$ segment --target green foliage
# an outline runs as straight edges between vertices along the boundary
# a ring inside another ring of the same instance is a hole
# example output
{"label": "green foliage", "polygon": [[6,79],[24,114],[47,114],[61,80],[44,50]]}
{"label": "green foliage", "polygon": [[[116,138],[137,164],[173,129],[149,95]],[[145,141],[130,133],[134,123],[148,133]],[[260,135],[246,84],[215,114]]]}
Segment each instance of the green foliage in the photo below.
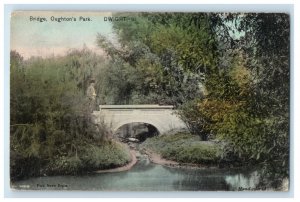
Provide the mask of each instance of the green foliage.
{"label": "green foliage", "polygon": [[203,115],[199,109],[198,104],[201,100],[194,100],[187,102],[181,106],[177,112],[177,113],[180,117],[185,123],[189,130],[192,134],[200,136],[203,141],[209,140],[208,139],[210,135],[210,130],[207,126],[209,125],[210,119],[206,116]]}
{"label": "green foliage", "polygon": [[[289,115],[290,85],[290,28],[289,16],[283,13],[271,14],[258,14],[248,14],[242,19],[240,27],[245,33],[245,37],[240,39],[244,45],[244,53],[247,59],[246,62],[247,68],[251,73],[253,77],[253,84],[251,88],[251,92],[244,110],[249,118],[244,121],[244,125],[248,125],[248,141],[249,144],[245,144],[242,151],[253,151],[251,156],[265,162],[271,170],[276,167],[280,169],[271,171],[275,175],[279,174],[284,177],[288,176],[289,168]],[[234,143],[234,146],[238,145],[242,146],[244,139]],[[226,138],[230,141],[237,137]]]}
{"label": "green foliage", "polygon": [[221,160],[219,147],[215,142],[202,141],[196,136],[188,134],[176,134],[170,135],[159,136],[147,139],[142,145],[142,146],[160,154],[164,158],[175,161],[183,163],[209,164],[217,164]]}
{"label": "green foliage", "polygon": [[225,100],[217,101],[214,100],[210,101],[206,100],[199,105],[200,109],[210,109],[208,110],[200,110],[205,117],[210,117],[212,123],[208,126],[215,135],[220,139],[228,143],[234,153],[235,152],[240,158],[247,159],[254,159],[258,160],[261,158],[263,159],[268,156],[268,143],[270,143],[272,136],[265,132],[264,128],[267,124],[260,119],[252,117],[245,108],[245,104],[240,102],[238,103],[234,103],[231,101],[223,101]]}
{"label": "green foliage", "polygon": [[[107,86],[110,92],[117,92],[120,97],[116,99],[110,93],[104,93],[107,97],[105,103],[115,104],[130,103],[134,104],[143,103],[172,104],[177,106],[189,100],[202,96],[202,91],[201,84],[204,78],[203,72],[215,65],[215,59],[213,34],[209,34],[210,32],[205,15],[199,22],[201,25],[201,29],[194,25],[186,27],[186,24],[190,24],[193,14],[175,13],[154,14],[146,13],[130,14],[132,13],[122,13],[123,16],[138,15],[135,22],[118,21],[113,24],[114,30],[118,37],[119,44],[114,44],[104,37],[98,34],[98,45],[103,48],[110,57],[112,61],[107,73],[118,79],[113,79],[109,76],[102,86]],[[111,82],[117,80],[120,82]]]}
{"label": "green foliage", "polygon": [[[23,62],[21,55],[13,51],[11,55],[11,123],[10,127],[11,153],[11,180],[17,180],[24,177],[33,176],[44,174],[76,174],[104,167],[122,165],[128,161],[128,151],[108,140],[109,133],[108,128],[100,124],[99,127],[93,123],[92,117],[90,112],[88,100],[84,94],[87,81],[94,75],[100,74],[102,68],[105,64],[102,59],[97,58],[93,53],[86,49],[80,51],[73,51],[63,57],[58,57],[46,59],[38,58],[32,58]],[[89,158],[93,159],[99,156],[87,155],[86,147],[99,147],[103,148],[99,152],[106,153],[110,153],[118,157],[112,158],[108,166],[107,161],[100,162],[96,165],[86,164]],[[112,145],[109,147],[102,146],[106,144]],[[85,156],[84,161],[82,156]]]}
{"label": "green foliage", "polygon": [[75,154],[73,154],[66,156],[56,156],[50,163],[48,173],[53,174],[70,174],[74,175],[87,172],[92,171],[103,169],[108,169],[117,167],[122,166],[129,162],[130,162],[131,158],[130,154],[129,149],[119,143],[112,141],[104,141],[106,142],[101,142],[97,144],[91,144],[91,143],[83,145],[78,144],[78,149]]}
{"label": "green foliage", "polygon": [[253,21],[253,26],[255,30],[254,35],[251,36],[249,32],[249,27],[246,28],[246,37],[257,42],[252,46],[250,46],[246,53],[253,56],[248,62],[252,70],[256,72],[257,78],[257,83],[253,98],[253,104],[251,107],[251,113],[264,120],[264,130],[271,140],[267,147],[270,151],[267,159],[270,164],[270,168],[276,167],[281,168],[280,172],[284,176],[288,176],[289,168],[289,120],[290,84],[290,17],[286,14],[281,13],[276,15],[274,14],[264,15],[258,14],[248,16],[245,21]]}
{"label": "green foliage", "polygon": [[[201,119],[208,120],[203,127],[210,131],[219,139],[226,143],[227,151],[235,153],[246,162],[254,160],[265,164],[270,172],[270,176],[279,176],[284,177],[288,176],[289,148],[289,17],[284,14],[247,14],[240,18],[237,26],[246,36],[239,38],[239,43],[233,52],[237,53],[232,60],[226,59],[229,64],[226,68],[218,68],[216,71],[208,73],[205,82],[205,86],[207,90],[206,98],[201,100],[194,104],[194,109],[198,108],[197,112],[193,113],[202,117]],[[196,123],[199,118],[195,118],[191,115],[189,121]],[[226,20],[222,23],[226,24]],[[224,37],[232,37],[229,35]]]}
{"label": "green foliage", "polygon": [[[274,171],[275,174],[282,173],[284,177],[288,175],[289,149],[289,77],[290,49],[289,30],[290,24],[288,15],[279,13],[274,14],[256,13],[206,13],[122,13],[121,16],[136,16],[136,22],[125,22],[121,21],[113,23],[114,30],[118,37],[118,42],[114,44],[102,36],[98,36],[98,45],[104,49],[113,61],[110,66],[111,72],[117,76],[114,81],[122,81],[123,86],[110,80],[104,86],[111,85],[110,90],[114,92],[122,92],[120,97],[107,101],[112,104],[125,103],[144,103],[171,104],[180,108],[178,113],[193,134],[197,134],[203,140],[215,137],[224,143],[223,147],[225,154],[236,155],[245,162],[254,161],[263,163],[281,169]],[[114,69],[114,65],[119,67]]]}
{"label": "green foliage", "polygon": [[134,71],[134,69],[132,69],[128,63],[123,63],[121,59],[116,59],[110,63],[110,68],[106,68],[101,80],[100,88],[101,90],[100,94],[103,95],[105,100],[102,100],[102,102],[109,104],[111,103],[126,104],[130,103],[131,95],[135,85],[135,79],[136,75]]}
{"label": "green foliage", "polygon": [[93,146],[85,148],[84,152],[83,153],[80,157],[86,166],[91,169],[105,169],[112,168],[124,165],[129,162],[130,162],[131,158],[130,154],[129,149],[125,147],[119,143],[115,142],[106,142],[106,144],[102,144],[98,146]]}
{"label": "green foliage", "polygon": [[[237,107],[245,106],[245,104],[248,100],[248,96],[250,95],[251,78],[249,73],[243,65],[236,62],[229,70],[218,73],[211,74],[206,80],[206,89],[205,98],[199,99],[195,99],[185,103],[179,108],[178,113],[181,118],[186,124],[192,134],[198,135],[204,140],[215,137],[217,133],[214,129],[220,127],[220,125],[225,124],[223,116],[230,115],[235,110],[239,110]],[[235,62],[241,60],[240,58],[236,58]],[[227,124],[230,125],[231,121]]]}
{"label": "green foliage", "polygon": [[75,175],[80,173],[83,172],[84,168],[86,168],[86,165],[84,165],[81,159],[76,156],[70,156],[72,157],[64,156],[58,156],[56,157],[58,158],[54,159],[54,163],[49,166],[51,170],[50,173],[48,170],[48,173],[53,174],[63,174],[65,175],[70,174]]}

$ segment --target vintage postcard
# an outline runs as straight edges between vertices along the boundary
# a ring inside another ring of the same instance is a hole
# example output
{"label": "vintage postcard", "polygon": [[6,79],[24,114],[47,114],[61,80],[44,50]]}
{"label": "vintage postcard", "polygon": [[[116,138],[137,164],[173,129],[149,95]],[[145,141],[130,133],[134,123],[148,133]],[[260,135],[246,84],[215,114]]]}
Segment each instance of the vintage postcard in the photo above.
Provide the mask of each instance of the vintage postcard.
{"label": "vintage postcard", "polygon": [[29,11],[13,11],[10,17],[10,185],[12,190],[46,190],[129,191],[289,191],[290,173],[290,15],[286,13],[159,12]]}

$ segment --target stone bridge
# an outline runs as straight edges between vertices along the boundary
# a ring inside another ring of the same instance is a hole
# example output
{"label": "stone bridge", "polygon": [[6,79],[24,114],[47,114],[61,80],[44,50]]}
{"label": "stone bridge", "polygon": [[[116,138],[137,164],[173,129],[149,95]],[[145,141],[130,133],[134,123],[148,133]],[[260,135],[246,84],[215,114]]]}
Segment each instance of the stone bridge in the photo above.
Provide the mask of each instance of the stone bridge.
{"label": "stone bridge", "polygon": [[154,126],[158,130],[159,134],[162,134],[172,130],[179,130],[186,129],[186,125],[184,123],[175,113],[174,107],[169,105],[161,106],[163,105],[100,105],[100,111],[94,111],[93,114],[95,118],[95,123],[100,123],[102,121],[111,127],[113,134],[122,126],[126,124],[133,123],[137,123],[137,122],[150,124]]}

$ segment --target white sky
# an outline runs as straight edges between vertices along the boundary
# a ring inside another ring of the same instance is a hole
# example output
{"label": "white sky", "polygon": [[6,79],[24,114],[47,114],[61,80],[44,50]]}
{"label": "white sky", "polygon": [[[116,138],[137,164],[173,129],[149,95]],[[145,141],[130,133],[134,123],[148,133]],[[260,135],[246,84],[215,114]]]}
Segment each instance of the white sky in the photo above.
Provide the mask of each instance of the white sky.
{"label": "white sky", "polygon": [[[70,49],[81,48],[85,45],[96,52],[102,53],[101,49],[96,46],[96,37],[98,33],[108,36],[112,35],[112,24],[104,20],[104,16],[111,16],[111,13],[97,12],[55,12],[24,11],[20,12],[13,12],[11,18],[11,50],[17,50],[24,58],[28,58],[32,56],[40,56],[45,57],[55,55],[63,55]],[[57,18],[64,17],[73,17],[77,19],[77,21],[63,21],[61,22],[51,21],[51,15]],[[35,17],[45,17],[48,22],[30,21],[30,16]],[[79,16],[90,17],[91,21],[89,22],[79,21]]]}

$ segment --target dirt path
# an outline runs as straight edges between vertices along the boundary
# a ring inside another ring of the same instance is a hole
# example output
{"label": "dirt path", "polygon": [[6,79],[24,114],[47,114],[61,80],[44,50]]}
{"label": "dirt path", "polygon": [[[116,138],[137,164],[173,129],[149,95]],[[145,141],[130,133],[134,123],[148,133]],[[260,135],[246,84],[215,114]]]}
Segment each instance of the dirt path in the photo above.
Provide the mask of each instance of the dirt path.
{"label": "dirt path", "polygon": [[93,171],[96,173],[107,173],[118,172],[130,170],[136,163],[137,161],[136,155],[136,151],[134,150],[130,150],[131,157],[132,161],[128,164],[124,166],[116,168],[111,169],[107,169],[103,170]]}
{"label": "dirt path", "polygon": [[[176,167],[193,169],[206,168],[208,167],[213,168],[217,168],[214,166],[210,166],[198,164],[186,163],[181,163],[174,161],[165,159],[158,154],[147,149],[143,148],[141,152],[147,155],[150,161],[156,164],[157,164],[170,167]],[[135,149],[131,149],[130,151],[131,157],[131,162],[124,166],[116,168],[94,171],[96,173],[105,173],[120,172],[130,170],[137,162],[136,151]]]}
{"label": "dirt path", "polygon": [[148,155],[149,160],[154,163],[157,164],[170,167],[182,168],[191,169],[195,169],[212,168],[219,168],[216,166],[202,164],[186,163],[181,163],[174,161],[165,159],[158,154],[149,150],[144,148],[143,151],[146,155]]}
{"label": "dirt path", "polygon": [[157,164],[168,166],[178,166],[179,164],[179,163],[174,161],[165,159],[160,156],[159,154],[152,152],[148,150],[143,150],[143,152],[147,155],[148,155],[150,161]]}

